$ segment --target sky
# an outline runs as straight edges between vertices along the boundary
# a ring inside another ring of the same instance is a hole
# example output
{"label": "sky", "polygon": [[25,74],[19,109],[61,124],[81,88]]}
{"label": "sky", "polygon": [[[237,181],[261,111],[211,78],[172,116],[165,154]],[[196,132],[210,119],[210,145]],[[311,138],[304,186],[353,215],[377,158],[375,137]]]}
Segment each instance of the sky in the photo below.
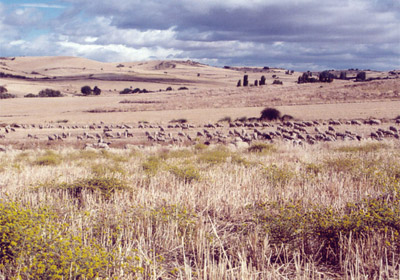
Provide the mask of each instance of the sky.
{"label": "sky", "polygon": [[300,71],[356,68],[361,69],[384,70],[400,69],[400,0],[199,0],[18,0],[0,0],[0,56],[6,57],[21,56],[77,56],[107,62],[120,62],[169,59],[174,60],[192,60],[215,66],[261,66],[278,67]]}

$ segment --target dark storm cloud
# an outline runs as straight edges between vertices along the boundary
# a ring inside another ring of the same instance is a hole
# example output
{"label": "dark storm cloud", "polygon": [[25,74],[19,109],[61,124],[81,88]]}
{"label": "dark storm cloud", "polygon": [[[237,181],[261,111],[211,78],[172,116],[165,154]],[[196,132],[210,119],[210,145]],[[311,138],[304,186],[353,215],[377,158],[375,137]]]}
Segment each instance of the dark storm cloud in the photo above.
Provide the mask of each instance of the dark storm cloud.
{"label": "dark storm cloud", "polygon": [[[83,0],[54,1],[54,5],[67,6],[63,13],[55,20],[50,21],[52,38],[59,36],[58,53],[64,53],[69,51],[95,59],[113,58],[120,59],[176,58],[206,61],[216,65],[234,64],[239,65],[273,65],[300,69],[312,67],[316,69],[353,67],[358,68],[366,67],[380,69],[400,68],[400,3],[394,0],[347,0],[325,1],[303,0],[227,0],[223,1],[207,0],[200,1],[184,0],[163,1],[159,0],[99,0],[95,1]],[[5,24],[24,25],[11,17]]]}

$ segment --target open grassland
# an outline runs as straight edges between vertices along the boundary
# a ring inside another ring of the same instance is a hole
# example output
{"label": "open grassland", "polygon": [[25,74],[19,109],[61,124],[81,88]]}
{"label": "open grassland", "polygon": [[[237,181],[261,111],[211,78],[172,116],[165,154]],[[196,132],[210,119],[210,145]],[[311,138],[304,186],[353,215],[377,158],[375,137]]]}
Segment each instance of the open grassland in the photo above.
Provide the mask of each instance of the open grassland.
{"label": "open grassland", "polygon": [[185,148],[153,147],[96,151],[67,148],[56,150],[8,150],[0,155],[0,234],[1,238],[0,273],[3,277],[19,279],[214,279],[398,279],[400,275],[400,163],[399,141],[386,140],[381,142],[365,140],[358,143],[338,142],[301,146],[284,143],[277,144],[253,143],[248,149],[232,151],[223,146],[207,146],[200,144]]}

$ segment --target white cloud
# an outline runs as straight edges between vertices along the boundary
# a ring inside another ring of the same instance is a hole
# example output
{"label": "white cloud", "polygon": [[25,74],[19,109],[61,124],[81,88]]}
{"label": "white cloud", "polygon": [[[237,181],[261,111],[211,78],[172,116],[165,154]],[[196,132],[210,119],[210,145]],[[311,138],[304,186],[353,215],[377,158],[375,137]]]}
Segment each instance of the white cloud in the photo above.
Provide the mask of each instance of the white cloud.
{"label": "white cloud", "polygon": [[111,62],[118,61],[141,61],[151,59],[166,59],[167,57],[174,56],[181,54],[182,52],[178,50],[170,49],[165,49],[161,47],[147,48],[143,47],[137,49],[128,47],[124,45],[116,44],[105,45],[87,44],[82,44],[71,42],[58,42],[58,44],[63,53],[67,53],[72,54],[76,56],[80,56],[87,57],[93,59]]}
{"label": "white cloud", "polygon": [[56,5],[40,3],[27,3],[25,4],[19,4],[19,6],[33,8],[46,8],[59,9],[63,9],[66,7],[61,5]]}

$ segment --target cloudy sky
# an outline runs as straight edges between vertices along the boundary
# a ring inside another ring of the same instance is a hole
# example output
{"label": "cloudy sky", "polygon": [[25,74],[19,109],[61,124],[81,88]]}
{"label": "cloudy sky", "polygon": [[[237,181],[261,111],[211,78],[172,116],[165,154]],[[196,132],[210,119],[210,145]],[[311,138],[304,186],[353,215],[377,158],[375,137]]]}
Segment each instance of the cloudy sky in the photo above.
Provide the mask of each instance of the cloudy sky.
{"label": "cloudy sky", "polygon": [[235,65],[272,66],[298,70],[344,69],[351,68],[385,70],[400,69],[400,0],[206,0],[26,0],[0,0],[0,56],[51,56],[56,55],[79,56],[101,61],[111,62],[134,61],[156,59],[189,59],[216,66]]}

